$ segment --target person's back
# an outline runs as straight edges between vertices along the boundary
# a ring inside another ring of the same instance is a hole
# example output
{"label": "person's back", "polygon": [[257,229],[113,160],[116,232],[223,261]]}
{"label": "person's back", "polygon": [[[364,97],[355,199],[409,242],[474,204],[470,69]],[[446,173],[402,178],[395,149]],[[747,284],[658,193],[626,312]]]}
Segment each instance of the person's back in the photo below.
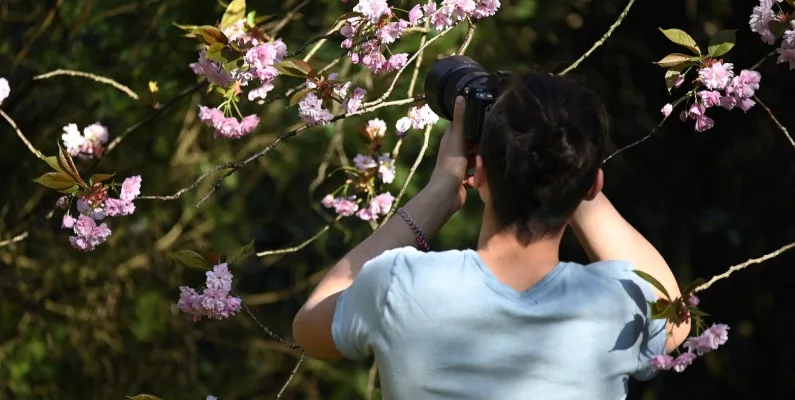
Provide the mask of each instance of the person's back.
{"label": "person's back", "polygon": [[[674,349],[686,338],[691,324],[671,325],[651,317],[648,304],[664,295],[638,276],[633,269],[654,276],[673,299],[680,294],[675,278],[658,251],[621,217],[601,192],[603,184],[602,160],[607,127],[604,108],[596,94],[573,81],[543,73],[515,73],[500,82],[499,95],[486,115],[474,165],[469,164],[462,130],[464,101],[457,99],[452,127],[442,139],[437,162],[430,183],[389,221],[344,257],[323,279],[294,319],[294,338],[311,356],[359,359],[375,356],[385,399],[624,399],[629,378],[647,379],[655,375],[648,359]],[[420,253],[407,245],[429,250],[426,235],[434,235],[466,199],[466,187],[476,188],[484,208],[477,250]],[[559,247],[566,228],[571,227],[594,265],[560,262]]]}
{"label": "person's back", "polygon": [[[365,285],[354,285],[342,296],[333,332],[339,350],[348,358],[360,359],[374,353],[379,369],[383,399],[624,399],[629,375],[644,379],[651,376],[647,358],[663,352],[666,340],[664,320],[650,320],[646,301],[655,298],[651,288],[637,277],[628,262],[606,261],[585,266],[574,263],[560,263],[539,282],[526,291],[520,292],[500,282],[473,250],[423,253],[409,247],[388,251],[370,262],[360,277]],[[357,320],[381,320],[380,324],[367,332],[367,340],[356,344],[346,321]],[[359,316],[344,316],[346,302],[358,303]]]}

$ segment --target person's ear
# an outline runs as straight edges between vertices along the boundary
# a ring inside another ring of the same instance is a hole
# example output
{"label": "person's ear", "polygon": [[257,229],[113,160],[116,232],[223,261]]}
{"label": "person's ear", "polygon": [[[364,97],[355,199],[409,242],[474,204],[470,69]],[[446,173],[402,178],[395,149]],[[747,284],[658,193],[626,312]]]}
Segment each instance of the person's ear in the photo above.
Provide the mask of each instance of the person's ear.
{"label": "person's ear", "polygon": [[486,176],[482,157],[479,154],[475,156],[475,170],[473,175],[467,178],[467,182],[470,187],[476,188],[480,188],[485,186],[486,182]]}
{"label": "person's ear", "polygon": [[589,201],[592,200],[602,191],[604,182],[604,176],[603,169],[599,168],[596,175],[591,187],[586,195],[585,200]]}

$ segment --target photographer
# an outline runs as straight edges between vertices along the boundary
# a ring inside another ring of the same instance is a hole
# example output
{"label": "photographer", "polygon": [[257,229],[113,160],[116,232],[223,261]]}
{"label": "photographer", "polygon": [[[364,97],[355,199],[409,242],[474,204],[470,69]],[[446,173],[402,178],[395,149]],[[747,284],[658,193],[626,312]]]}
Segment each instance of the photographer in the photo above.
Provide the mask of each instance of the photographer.
{"label": "photographer", "polygon": [[[603,106],[596,93],[563,78],[541,73],[514,73],[499,80],[499,90],[483,120],[477,156],[468,158],[464,120],[471,121],[463,97],[456,97],[451,126],[443,136],[432,178],[424,189],[383,226],[344,257],[325,276],[293,320],[294,339],[313,357],[362,359],[375,355],[384,399],[625,399],[629,376],[644,380],[655,375],[648,358],[674,349],[688,336],[690,325],[666,326],[665,320],[651,319],[648,303],[663,295],[632,271],[636,268],[657,278],[673,298],[680,294],[675,278],[658,251],[621,217],[601,191],[603,183],[602,163],[607,126]],[[422,252],[428,240],[463,206],[467,188],[476,189],[485,205],[477,250]],[[589,266],[559,260],[560,240],[567,226],[571,226],[593,262]],[[474,167],[474,176],[466,176],[469,167]]]}

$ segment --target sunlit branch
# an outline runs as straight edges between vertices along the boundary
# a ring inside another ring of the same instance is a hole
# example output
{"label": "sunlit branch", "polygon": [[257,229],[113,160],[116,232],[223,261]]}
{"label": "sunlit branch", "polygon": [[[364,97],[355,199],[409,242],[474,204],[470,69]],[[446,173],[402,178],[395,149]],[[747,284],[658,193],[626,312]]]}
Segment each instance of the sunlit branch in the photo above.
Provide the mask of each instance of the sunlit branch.
{"label": "sunlit branch", "polygon": [[693,293],[698,292],[708,289],[713,284],[718,281],[729,277],[733,273],[754,264],[758,264],[778,256],[783,253],[795,247],[795,242],[793,242],[784,246],[773,252],[762,256],[758,258],[750,259],[740,264],[732,266],[724,273],[714,276],[707,282],[696,288]]}
{"label": "sunlit branch", "polygon": [[135,100],[139,99],[138,95],[128,87],[112,79],[98,75],[90,73],[79,71],[63,69],[59,69],[32,77],[34,81],[37,80],[47,79],[55,76],[64,75],[75,77],[81,77],[90,79],[94,81],[109,85],[124,93],[131,98]]}
{"label": "sunlit branch", "polygon": [[270,35],[274,37],[287,25],[300,10],[302,8],[310,2],[310,0],[304,0],[285,15],[271,32]]}
{"label": "sunlit branch", "polygon": [[13,119],[0,109],[0,114],[9,124],[15,131],[17,135],[27,147],[36,157],[40,159],[44,159],[45,157],[42,152],[35,148],[31,143],[25,136],[18,127]]}
{"label": "sunlit branch", "polygon": [[634,4],[635,0],[630,0],[627,5],[614,23],[610,27],[606,33],[587,51],[578,59],[563,71],[558,74],[563,75],[578,67],[581,62],[583,61],[609,38],[615,29],[618,28],[628,13],[633,4]]}
{"label": "sunlit branch", "polygon": [[457,52],[456,55],[464,55],[469,46],[470,45],[475,33],[476,25],[469,16],[468,18],[467,16],[468,28],[464,42]]}
{"label": "sunlit branch", "polygon": [[26,231],[19,234],[11,238],[6,240],[0,241],[0,247],[4,247],[8,245],[22,241],[28,238],[31,231],[39,226],[46,221],[52,218],[56,209],[57,208],[53,208],[42,218],[31,226]]}
{"label": "sunlit branch", "polygon": [[276,397],[277,400],[280,399],[296,375],[305,358],[306,352],[302,351],[298,360],[290,375],[284,384],[279,392]]}
{"label": "sunlit branch", "polygon": [[384,218],[380,225],[383,226],[394,214],[399,205],[400,201],[404,195],[413,176],[423,159],[429,143],[430,134],[432,129],[432,125],[428,125],[426,128],[424,133],[423,144],[417,157],[409,172],[409,173],[404,183],[389,212]]}
{"label": "sunlit branch", "polygon": [[297,252],[316,240],[326,232],[337,222],[342,218],[339,215],[337,218],[327,225],[325,226],[314,235],[300,244],[292,247],[281,249],[260,252],[256,255],[259,257]]}
{"label": "sunlit branch", "polygon": [[365,394],[365,400],[372,400],[375,388],[375,383],[377,375],[377,364],[374,360],[368,374],[368,381],[367,388]]}

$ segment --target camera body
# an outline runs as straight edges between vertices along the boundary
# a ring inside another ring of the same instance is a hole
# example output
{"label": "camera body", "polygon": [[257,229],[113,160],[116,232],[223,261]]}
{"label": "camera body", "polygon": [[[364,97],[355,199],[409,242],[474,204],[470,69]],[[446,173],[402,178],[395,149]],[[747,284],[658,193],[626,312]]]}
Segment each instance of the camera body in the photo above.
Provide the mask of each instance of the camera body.
{"label": "camera body", "polygon": [[470,58],[463,56],[450,56],[437,61],[430,70],[426,78],[424,86],[426,98],[431,109],[442,118],[452,121],[453,117],[456,97],[463,96],[466,100],[466,104],[463,129],[465,137],[470,141],[476,143],[480,141],[483,126],[487,113],[500,94],[501,81],[509,74],[501,71],[492,75],[482,66]]}

